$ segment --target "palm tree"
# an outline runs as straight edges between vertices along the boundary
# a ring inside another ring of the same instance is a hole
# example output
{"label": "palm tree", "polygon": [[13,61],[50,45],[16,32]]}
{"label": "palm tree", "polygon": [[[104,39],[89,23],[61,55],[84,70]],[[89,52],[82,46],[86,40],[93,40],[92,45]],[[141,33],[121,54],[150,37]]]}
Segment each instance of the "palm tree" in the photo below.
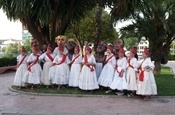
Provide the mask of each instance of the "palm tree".
{"label": "palm tree", "polygon": [[168,56],[170,51],[170,46],[172,42],[175,38],[175,21],[174,23],[175,17],[175,1],[173,0],[166,0],[168,1],[160,0],[153,0],[155,1],[149,0],[142,0],[141,4],[140,4],[132,15],[132,17],[135,21],[134,20],[133,24],[125,28],[123,28],[123,31],[130,31],[130,33],[135,33],[135,36],[139,37],[144,36],[148,39],[149,43],[149,48],[151,53],[151,57],[153,61],[154,59],[155,67],[154,72],[157,74],[159,74],[161,69],[161,63],[164,64],[166,64],[168,60]]}

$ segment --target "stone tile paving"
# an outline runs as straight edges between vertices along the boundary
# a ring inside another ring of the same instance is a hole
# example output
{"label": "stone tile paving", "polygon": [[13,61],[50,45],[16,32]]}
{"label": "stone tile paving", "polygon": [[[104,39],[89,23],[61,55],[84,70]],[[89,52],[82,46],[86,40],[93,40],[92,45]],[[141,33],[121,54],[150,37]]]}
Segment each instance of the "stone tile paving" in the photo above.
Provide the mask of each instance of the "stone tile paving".
{"label": "stone tile paving", "polygon": [[69,96],[43,96],[29,95],[12,92],[7,87],[11,87],[15,73],[11,72],[12,73],[0,74],[0,115],[55,115],[175,115],[175,97],[154,97],[152,98],[148,101],[143,101],[137,98],[138,97],[128,98],[124,96],[90,96],[83,97]]}

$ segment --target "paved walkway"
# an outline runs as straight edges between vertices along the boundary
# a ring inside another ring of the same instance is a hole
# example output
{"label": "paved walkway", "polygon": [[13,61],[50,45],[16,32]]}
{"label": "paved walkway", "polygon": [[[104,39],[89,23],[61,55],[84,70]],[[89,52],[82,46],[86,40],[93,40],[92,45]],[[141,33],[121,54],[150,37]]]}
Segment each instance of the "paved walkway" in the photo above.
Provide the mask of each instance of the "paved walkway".
{"label": "paved walkway", "polygon": [[8,89],[12,85],[15,73],[13,72],[9,72],[11,73],[0,74],[0,115],[175,115],[175,97],[154,97],[152,98],[148,101],[143,101],[137,98],[138,97],[128,98],[124,96],[98,96],[100,97],[94,96],[83,97],[65,96],[41,96],[29,95],[12,92]]}

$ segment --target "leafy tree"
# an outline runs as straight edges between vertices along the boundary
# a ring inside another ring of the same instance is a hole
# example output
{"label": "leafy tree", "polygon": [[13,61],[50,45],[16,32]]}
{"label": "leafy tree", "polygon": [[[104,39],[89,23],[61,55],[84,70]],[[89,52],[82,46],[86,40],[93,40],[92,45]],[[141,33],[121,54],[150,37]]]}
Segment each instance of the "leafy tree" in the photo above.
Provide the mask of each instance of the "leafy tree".
{"label": "leafy tree", "polygon": [[166,0],[168,1],[160,0],[142,0],[141,2],[135,11],[130,17],[131,17],[136,21],[133,21],[133,24],[125,28],[123,28],[123,31],[126,31],[133,34],[139,38],[143,37],[144,35],[149,42],[149,48],[151,53],[151,57],[155,64],[155,68],[154,70],[156,74],[159,74],[161,69],[161,63],[164,64],[166,64],[168,60],[168,56],[170,51],[170,45],[175,38],[175,13],[175,1],[173,0]]}
{"label": "leafy tree", "polygon": [[125,45],[126,49],[129,50],[133,47],[137,47],[138,43],[138,38],[136,37],[127,37],[123,38]]}
{"label": "leafy tree", "polygon": [[[73,23],[68,29],[66,33],[67,36],[71,38],[71,37],[75,38],[80,42],[81,46],[83,46],[85,42],[85,41],[93,43],[95,42],[96,34],[96,26],[94,26],[96,23],[96,12],[94,8],[92,11],[88,12],[85,18],[81,19],[79,23]],[[118,35],[114,27],[113,26],[110,16],[106,11],[102,11],[101,34],[100,40],[103,40],[108,42],[112,42],[117,36]]]}
{"label": "leafy tree", "polygon": [[26,39],[24,42],[24,46],[28,54],[32,52],[31,51],[30,39]]}
{"label": "leafy tree", "polygon": [[74,21],[78,20],[85,15],[87,11],[91,10],[96,4],[97,0],[20,0],[22,1],[14,0],[0,0],[0,8],[2,8],[6,13],[6,14],[9,19],[20,20],[24,26],[28,27],[27,28],[34,38],[36,38],[43,44],[52,43],[53,45],[55,37],[60,34],[64,34],[69,24],[73,21]]}
{"label": "leafy tree", "polygon": [[20,54],[20,51],[21,45],[22,44],[18,43],[11,44],[13,43],[9,44],[5,47],[3,49],[4,56],[11,57],[18,56],[16,55]]}
{"label": "leafy tree", "polygon": [[62,34],[64,34],[67,28],[70,24],[72,22],[78,21],[83,17],[86,15],[87,11],[88,11],[95,7],[97,3],[101,3],[102,6],[108,5],[112,10],[111,15],[114,16],[114,15],[120,17],[121,19],[123,15],[127,14],[133,10],[135,4],[137,4],[137,1],[141,1],[139,0],[19,0],[0,0],[0,8],[2,8],[5,12],[8,18],[11,19],[16,20],[20,20],[24,26],[28,27],[27,28],[34,38],[37,38],[40,42],[42,44],[48,44],[46,43],[54,44],[54,39],[57,35]]}

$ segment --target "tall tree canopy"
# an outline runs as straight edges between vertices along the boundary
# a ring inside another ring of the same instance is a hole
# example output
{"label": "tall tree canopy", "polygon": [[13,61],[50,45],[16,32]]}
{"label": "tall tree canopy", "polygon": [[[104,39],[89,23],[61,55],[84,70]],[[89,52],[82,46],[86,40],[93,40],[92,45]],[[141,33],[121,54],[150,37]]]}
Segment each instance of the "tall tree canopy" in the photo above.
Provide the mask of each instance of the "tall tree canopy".
{"label": "tall tree canopy", "polygon": [[70,23],[75,21],[79,21],[81,17],[84,17],[88,11],[95,7],[99,2],[101,6],[103,6],[108,5],[112,10],[111,14],[115,14],[119,16],[119,17],[126,13],[126,14],[132,10],[136,2],[134,1],[140,1],[138,0],[0,0],[0,7],[4,10],[6,14],[9,19],[18,20],[18,19],[22,22],[24,26],[26,26],[29,31],[32,35],[33,37],[37,38],[40,42],[41,43],[49,43],[53,44],[54,43],[54,39],[57,35],[62,34],[64,34],[67,28]]}
{"label": "tall tree canopy", "polygon": [[[85,44],[84,43],[85,41],[94,43],[96,36],[96,26],[93,25],[96,25],[96,12],[94,8],[92,11],[88,12],[85,18],[81,19],[80,22],[73,23],[70,27],[69,26],[66,32],[66,35],[71,38],[75,38],[79,41],[81,46]],[[116,31],[111,20],[110,16],[106,11],[102,11],[102,15],[101,22],[102,23],[101,30],[101,36],[100,40],[102,40],[108,42],[113,42],[116,37],[118,36]]]}
{"label": "tall tree canopy", "polygon": [[71,21],[75,21],[78,20],[85,15],[87,11],[91,10],[96,4],[97,0],[20,0],[22,1],[16,0],[0,0],[0,7],[4,10],[6,14],[9,19],[20,20],[24,26],[26,26],[29,31],[32,35],[32,36],[36,38],[42,43],[54,43],[54,39],[57,35],[62,34],[64,34],[67,28]]}
{"label": "tall tree canopy", "polygon": [[149,41],[149,47],[151,54],[152,61],[153,59],[155,63],[155,73],[160,73],[161,67],[161,63],[163,64],[167,63],[170,49],[170,45],[171,43],[175,38],[175,1],[173,0],[142,0],[140,4],[138,6],[135,11],[130,17],[135,20],[132,25],[129,26],[122,29],[122,31],[124,31],[130,33],[135,33],[135,37],[136,36],[140,38],[143,36],[145,36]]}

